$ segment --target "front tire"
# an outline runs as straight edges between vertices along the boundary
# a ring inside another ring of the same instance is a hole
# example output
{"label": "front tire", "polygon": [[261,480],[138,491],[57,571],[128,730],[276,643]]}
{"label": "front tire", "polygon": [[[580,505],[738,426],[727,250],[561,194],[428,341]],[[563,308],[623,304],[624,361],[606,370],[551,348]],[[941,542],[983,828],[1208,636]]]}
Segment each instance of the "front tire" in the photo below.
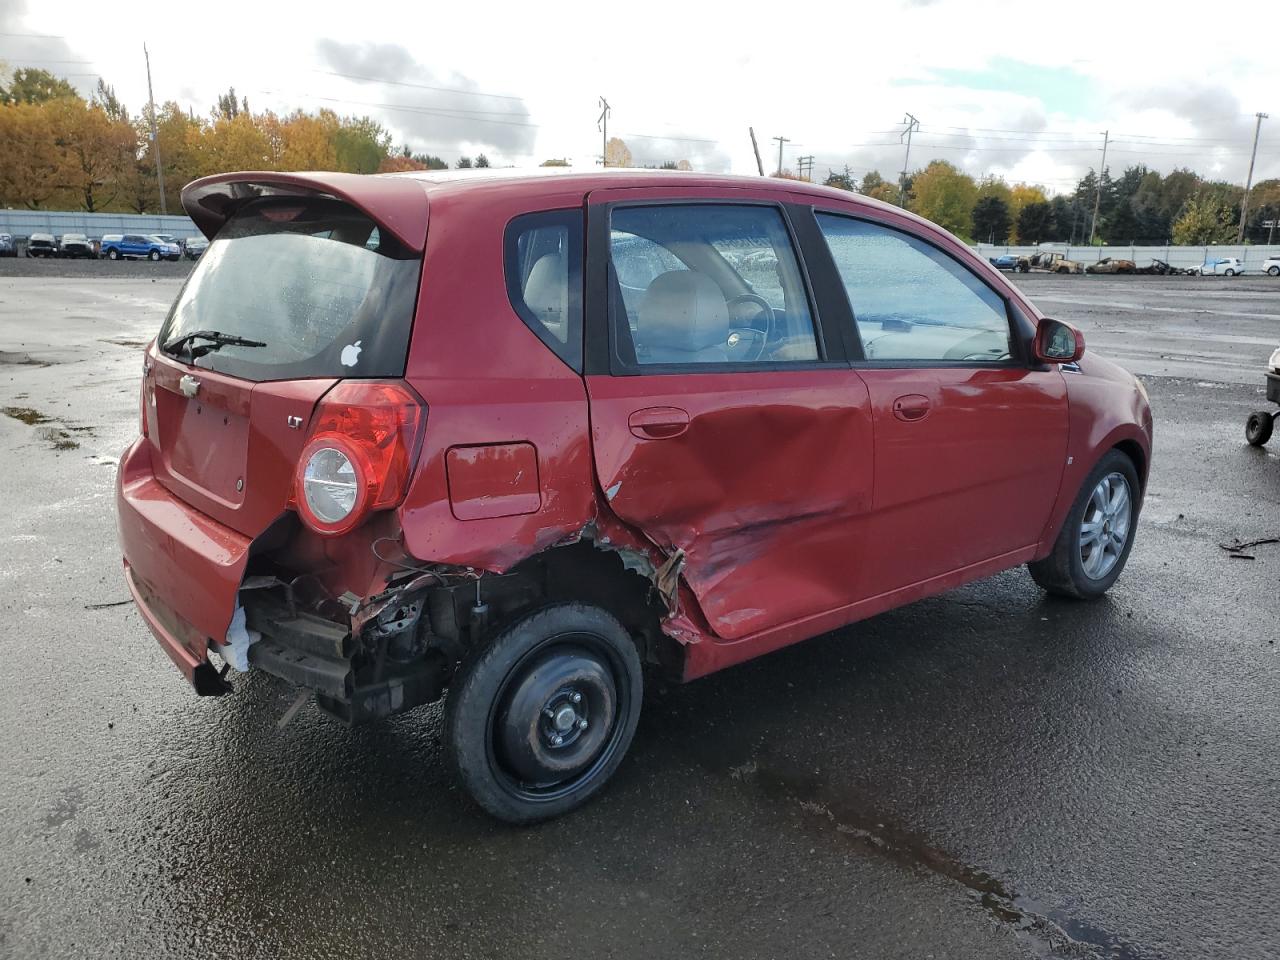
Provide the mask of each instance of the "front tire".
{"label": "front tire", "polygon": [[1268,269],[1268,275],[1273,277],[1280,276],[1280,266],[1273,266]]}
{"label": "front tire", "polygon": [[450,685],[446,702],[445,735],[449,756],[461,783],[479,805],[496,818],[514,824],[528,824],[554,818],[580,806],[601,789],[620,764],[634,736],[640,713],[643,688],[641,664],[636,644],[622,625],[602,608],[571,601],[547,606],[509,625],[488,643],[478,644],[464,660]]}
{"label": "front tire", "polygon": [[1225,277],[1234,277],[1236,274],[1236,270],[1229,268],[1225,270]]}
{"label": "front tire", "polygon": [[1123,570],[1132,547],[1138,516],[1139,477],[1131,459],[1119,450],[1113,449],[1106,453],[1085,479],[1048,557],[1027,564],[1034,581],[1051,594],[1078,599],[1095,599],[1104,595]]}
{"label": "front tire", "polygon": [[149,259],[153,262],[157,262],[161,259],[161,255],[158,251],[152,250],[149,254]]}
{"label": "front tire", "polygon": [[120,257],[119,251],[114,248],[109,250],[107,255],[108,259],[112,261],[117,261]]}
{"label": "front tire", "polygon": [[1266,411],[1254,411],[1248,418],[1246,424],[1246,439],[1249,444],[1255,447],[1261,447],[1265,445],[1272,435],[1274,423],[1274,415]]}

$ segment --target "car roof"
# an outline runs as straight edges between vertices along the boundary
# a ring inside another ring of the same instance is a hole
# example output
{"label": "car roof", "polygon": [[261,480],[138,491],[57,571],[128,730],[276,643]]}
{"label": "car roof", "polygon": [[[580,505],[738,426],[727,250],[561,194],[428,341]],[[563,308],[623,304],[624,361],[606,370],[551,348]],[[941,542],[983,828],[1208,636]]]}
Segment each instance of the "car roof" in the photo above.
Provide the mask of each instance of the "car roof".
{"label": "car roof", "polygon": [[428,196],[438,191],[452,193],[494,189],[519,190],[532,197],[581,191],[584,195],[596,189],[647,186],[764,188],[800,194],[813,199],[837,199],[877,210],[891,210],[910,219],[927,222],[895,206],[843,190],[781,178],[627,168],[583,169],[568,167],[484,168],[465,170],[430,170],[372,175],[330,172],[302,172],[246,171],[212,176],[191,182],[182,191],[182,206],[204,235],[210,238],[243,203],[261,196],[326,196],[345,201],[366,213],[412,250],[421,251],[426,230]]}

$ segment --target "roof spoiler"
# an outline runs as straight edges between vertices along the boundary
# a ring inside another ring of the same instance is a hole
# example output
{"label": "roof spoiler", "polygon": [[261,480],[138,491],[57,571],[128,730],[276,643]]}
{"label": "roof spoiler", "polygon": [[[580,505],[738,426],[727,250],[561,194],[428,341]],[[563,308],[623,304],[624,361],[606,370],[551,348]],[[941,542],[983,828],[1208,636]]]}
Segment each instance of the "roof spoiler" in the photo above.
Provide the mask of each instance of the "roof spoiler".
{"label": "roof spoiler", "polygon": [[211,239],[231,216],[248,201],[265,196],[321,197],[341,200],[356,208],[414,252],[421,253],[424,249],[429,200],[422,184],[410,178],[377,176],[346,173],[287,173],[264,171],[251,171],[216,175],[195,180],[183,188],[181,198],[184,209],[205,236]]}

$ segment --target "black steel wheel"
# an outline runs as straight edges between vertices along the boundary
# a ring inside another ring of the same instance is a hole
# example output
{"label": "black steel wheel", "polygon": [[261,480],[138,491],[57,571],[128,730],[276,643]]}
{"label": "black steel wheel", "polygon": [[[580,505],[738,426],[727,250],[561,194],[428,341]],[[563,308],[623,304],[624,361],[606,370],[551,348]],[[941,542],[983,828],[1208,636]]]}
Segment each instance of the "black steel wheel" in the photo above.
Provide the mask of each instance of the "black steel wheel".
{"label": "black steel wheel", "polygon": [[488,643],[481,644],[464,660],[450,686],[446,703],[446,741],[458,778],[478,804],[497,819],[524,825],[552,818],[576,808],[594,795],[617,769],[634,736],[642,700],[642,671],[637,647],[623,626],[605,610],[582,603],[560,603],[540,609],[505,628]]}
{"label": "black steel wheel", "polygon": [[1265,445],[1272,435],[1274,423],[1274,415],[1267,411],[1254,411],[1248,418],[1246,424],[1246,439],[1249,444],[1256,447],[1261,447]]}

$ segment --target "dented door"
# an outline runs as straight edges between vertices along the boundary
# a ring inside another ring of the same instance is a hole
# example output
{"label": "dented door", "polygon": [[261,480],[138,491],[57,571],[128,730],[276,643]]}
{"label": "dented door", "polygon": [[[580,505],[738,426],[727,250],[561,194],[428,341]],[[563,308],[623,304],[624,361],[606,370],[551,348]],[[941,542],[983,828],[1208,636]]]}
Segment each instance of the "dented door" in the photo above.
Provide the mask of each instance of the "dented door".
{"label": "dented door", "polygon": [[[599,349],[587,368],[594,460],[600,487],[612,511],[668,552],[681,548],[687,558],[683,574],[714,634],[729,641],[853,602],[860,594],[874,469],[870,403],[866,386],[839,354],[842,348],[825,335],[810,300],[820,350],[807,361],[741,362],[714,359],[716,336],[680,343],[668,354],[640,327],[623,331],[659,361],[609,364]],[[741,190],[703,191],[638,189],[592,192],[589,210],[589,249],[596,295],[587,297],[589,341],[606,335],[610,317],[635,319],[663,295],[676,314],[682,309],[678,284],[623,271],[623,285],[609,268],[610,204],[719,199],[740,202]],[[688,241],[665,245],[685,259],[678,264],[655,252],[655,273],[692,269],[713,279],[726,298],[750,305],[763,298],[775,304],[774,352],[781,356],[806,355],[802,336],[789,345],[777,328],[804,330],[792,264],[774,264],[759,250],[721,245],[735,272],[691,249]],[[683,284],[695,313],[711,288],[700,280]],[[764,267],[777,272],[789,291],[774,289]],[[678,216],[653,219],[655,232]],[[756,276],[755,285],[736,278]]]}

